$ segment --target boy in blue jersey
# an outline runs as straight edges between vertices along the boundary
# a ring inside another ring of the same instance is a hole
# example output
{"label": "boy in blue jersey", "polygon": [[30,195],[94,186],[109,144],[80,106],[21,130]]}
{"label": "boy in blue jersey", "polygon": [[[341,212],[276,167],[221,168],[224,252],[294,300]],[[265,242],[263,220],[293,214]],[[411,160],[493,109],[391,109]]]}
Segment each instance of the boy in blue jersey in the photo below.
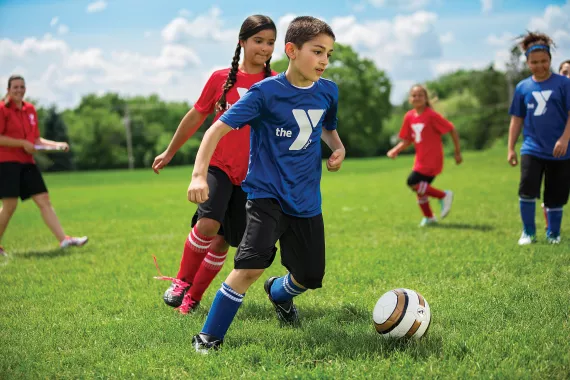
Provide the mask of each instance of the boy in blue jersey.
{"label": "boy in blue jersey", "polygon": [[219,348],[247,290],[273,262],[276,252],[276,242],[280,242],[282,263],[290,272],[284,276],[269,278],[263,286],[276,311],[278,319],[284,324],[298,325],[298,314],[292,299],[307,290],[321,288],[325,267],[324,227],[321,206],[320,180],[322,168],[320,138],[334,151],[327,161],[328,171],[339,171],[345,156],[345,150],[336,130],[337,120],[338,88],[334,82],[321,78],[332,54],[335,37],[333,31],[325,22],[305,15],[293,20],[287,29],[285,51],[289,59],[289,66],[286,72],[257,83],[206,132],[198,152],[188,193],[189,200],[197,204],[208,200],[207,167],[214,150],[221,137],[233,129],[238,129],[248,124],[252,127],[248,173],[241,187],[248,193],[246,231],[235,255],[235,267],[216,295],[202,331],[192,339],[195,350],[202,352]]}
{"label": "boy in blue jersey", "polygon": [[513,167],[518,164],[515,146],[523,125],[523,144],[521,150],[521,178],[519,188],[520,210],[524,230],[518,242],[520,246],[536,242],[535,207],[536,199],[540,198],[541,181],[544,175],[544,204],[548,220],[547,241],[552,244],[560,244],[560,228],[562,217],[562,209],[568,200],[570,189],[570,152],[567,147],[570,137],[570,79],[551,72],[551,55],[550,50],[553,43],[548,35],[530,32],[522,38],[521,47],[525,53],[532,76],[523,80],[517,85],[510,109],[511,119],[508,146],[508,161]]}

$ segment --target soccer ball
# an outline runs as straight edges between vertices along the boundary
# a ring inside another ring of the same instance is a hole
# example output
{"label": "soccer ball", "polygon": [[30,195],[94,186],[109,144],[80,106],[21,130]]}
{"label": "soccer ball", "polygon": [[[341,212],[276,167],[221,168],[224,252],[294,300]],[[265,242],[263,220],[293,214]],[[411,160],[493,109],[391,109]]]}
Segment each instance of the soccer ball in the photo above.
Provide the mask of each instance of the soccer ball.
{"label": "soccer ball", "polygon": [[400,288],[389,291],[381,296],[374,307],[373,314],[373,321],[377,332],[384,337],[397,338],[408,337],[420,338],[426,333],[431,321],[431,314],[429,304],[422,295],[412,290]]}

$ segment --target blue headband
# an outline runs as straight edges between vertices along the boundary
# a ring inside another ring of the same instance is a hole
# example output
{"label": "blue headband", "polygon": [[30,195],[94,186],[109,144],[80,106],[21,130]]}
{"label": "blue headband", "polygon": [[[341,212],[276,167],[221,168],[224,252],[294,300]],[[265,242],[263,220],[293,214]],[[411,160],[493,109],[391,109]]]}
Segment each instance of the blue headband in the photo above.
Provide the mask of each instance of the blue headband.
{"label": "blue headband", "polygon": [[541,45],[535,45],[526,50],[525,55],[527,58],[531,52],[537,50],[546,50],[546,51],[550,56],[550,50],[549,46],[540,44]]}

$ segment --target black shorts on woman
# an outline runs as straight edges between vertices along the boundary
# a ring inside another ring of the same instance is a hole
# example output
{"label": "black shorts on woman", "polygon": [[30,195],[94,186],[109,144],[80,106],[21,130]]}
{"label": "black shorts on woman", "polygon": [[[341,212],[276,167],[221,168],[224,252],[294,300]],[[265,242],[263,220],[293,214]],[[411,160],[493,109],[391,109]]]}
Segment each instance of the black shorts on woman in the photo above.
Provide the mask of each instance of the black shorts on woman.
{"label": "black shorts on woman", "polygon": [[19,198],[23,201],[28,199],[35,195],[48,192],[47,188],[40,171],[36,164],[31,163],[9,162],[0,162],[0,199],[9,198]]}

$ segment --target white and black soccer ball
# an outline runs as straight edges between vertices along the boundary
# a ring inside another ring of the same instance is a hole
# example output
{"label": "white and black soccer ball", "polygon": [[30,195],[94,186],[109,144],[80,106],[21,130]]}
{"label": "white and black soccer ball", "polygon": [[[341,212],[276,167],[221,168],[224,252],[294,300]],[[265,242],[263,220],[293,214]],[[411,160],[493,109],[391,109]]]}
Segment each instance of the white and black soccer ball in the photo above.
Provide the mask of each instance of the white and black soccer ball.
{"label": "white and black soccer ball", "polygon": [[426,332],[431,322],[431,314],[429,304],[421,294],[415,291],[408,289],[399,288],[390,291],[381,296],[374,307],[373,314],[373,320],[376,331],[381,335],[385,337],[395,338],[412,337],[418,339],[422,337]]}

